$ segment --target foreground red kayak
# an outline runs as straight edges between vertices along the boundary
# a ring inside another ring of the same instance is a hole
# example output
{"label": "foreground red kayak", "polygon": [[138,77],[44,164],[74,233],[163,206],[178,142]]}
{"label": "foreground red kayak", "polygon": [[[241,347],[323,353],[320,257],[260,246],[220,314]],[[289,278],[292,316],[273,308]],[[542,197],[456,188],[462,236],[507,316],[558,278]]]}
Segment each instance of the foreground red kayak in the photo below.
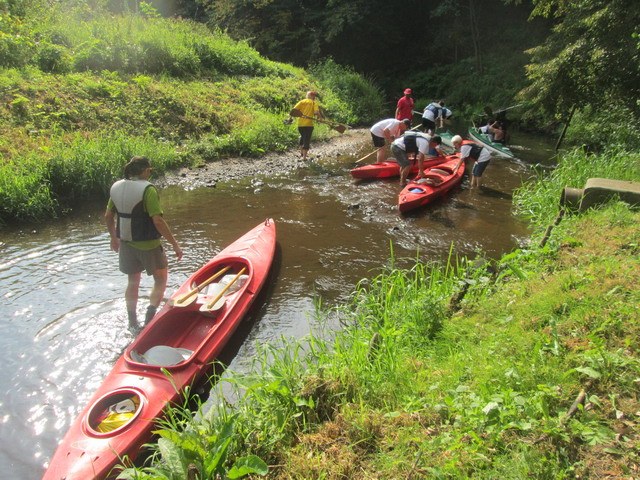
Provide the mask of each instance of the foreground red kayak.
{"label": "foreground red kayak", "polygon": [[[390,178],[400,176],[400,169],[399,165],[395,159],[391,158],[384,161],[355,168],[351,170],[352,178],[361,179]],[[435,157],[433,158],[425,158],[423,162],[423,167],[426,168],[426,167],[436,165],[446,160],[446,157]],[[416,175],[418,172],[418,163],[416,160],[412,160],[411,171],[410,169],[409,175]]]}
{"label": "foreground red kayak", "polygon": [[168,404],[179,403],[183,400],[185,388],[205,380],[213,361],[219,354],[236,329],[262,287],[272,264],[276,243],[275,225],[272,219],[267,219],[227,247],[192,275],[174,294],[117,361],[112,370],[68,431],[55,453],[43,478],[49,480],[83,480],[113,478],[119,473],[115,466],[121,463],[120,458],[136,459],[142,445],[152,440],[152,431],[157,429],[156,420],[162,417]]}
{"label": "foreground red kayak", "polygon": [[423,206],[447,192],[461,181],[465,170],[465,166],[464,161],[456,171],[455,168],[460,157],[458,154],[448,156],[444,162],[424,170],[425,177],[413,180],[403,188],[399,196],[398,204],[400,212],[405,212]]}

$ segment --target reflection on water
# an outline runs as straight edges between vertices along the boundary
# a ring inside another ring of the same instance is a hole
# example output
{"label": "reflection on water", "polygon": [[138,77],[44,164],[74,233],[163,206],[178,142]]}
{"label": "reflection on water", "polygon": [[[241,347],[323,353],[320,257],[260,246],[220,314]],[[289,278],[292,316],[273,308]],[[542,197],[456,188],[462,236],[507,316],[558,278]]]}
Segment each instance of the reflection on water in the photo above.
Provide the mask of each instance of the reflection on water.
{"label": "reflection on water", "polygon": [[[186,253],[179,264],[171,251],[168,294],[211,257],[268,216],[275,219],[280,252],[267,289],[233,352],[231,367],[239,370],[250,364],[256,345],[275,342],[282,336],[303,336],[311,329],[314,296],[319,295],[325,304],[345,299],[359,280],[377,274],[389,262],[391,245],[397,266],[409,266],[416,260],[446,259],[452,243],[457,254],[473,256],[480,251],[495,257],[516,247],[527,235],[526,225],[511,215],[511,193],[530,174],[526,164],[545,161],[521,154],[522,160],[493,159],[485,174],[484,189],[469,191],[467,179],[448,195],[423,209],[401,216],[396,209],[399,186],[396,179],[356,183],[348,174],[353,162],[371,148],[368,144],[352,155],[322,160],[306,169],[262,180],[258,189],[251,179],[188,191],[173,186],[161,192],[167,220]],[[0,345],[4,356],[0,382],[8,387],[0,398],[0,469],[13,473],[13,478],[39,478],[46,462],[68,427],[130,340],[123,296],[126,277],[117,271],[117,255],[109,250],[109,241],[102,221],[103,205],[90,207],[67,218],[24,230],[6,229],[0,235],[0,282],[3,300]],[[144,277],[141,285],[140,318],[147,304],[152,279]]]}

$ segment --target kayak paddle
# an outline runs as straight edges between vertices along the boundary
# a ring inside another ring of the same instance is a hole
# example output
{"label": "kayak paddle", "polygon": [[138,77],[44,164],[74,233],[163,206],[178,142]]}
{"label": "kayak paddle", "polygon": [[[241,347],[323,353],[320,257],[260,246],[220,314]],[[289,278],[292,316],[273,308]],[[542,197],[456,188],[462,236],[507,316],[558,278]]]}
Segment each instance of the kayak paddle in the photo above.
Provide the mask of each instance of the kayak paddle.
{"label": "kayak paddle", "polygon": [[290,116],[295,117],[305,118],[317,121],[317,122],[322,123],[328,124],[330,127],[334,129],[340,133],[344,133],[344,132],[348,126],[340,123],[315,118],[304,115],[300,110],[293,108],[290,113]]}
{"label": "kayak paddle", "polygon": [[231,268],[231,266],[227,266],[206,280],[201,284],[197,286],[190,291],[175,298],[170,300],[169,303],[170,305],[178,307],[182,307],[190,305],[197,297],[197,293],[199,292],[210,283]]}
{"label": "kayak paddle", "polygon": [[213,300],[206,304],[201,306],[200,311],[203,312],[208,312],[215,311],[221,308],[224,302],[220,302],[220,304],[216,303],[222,298],[225,293],[246,270],[246,267],[243,267],[236,275]]}

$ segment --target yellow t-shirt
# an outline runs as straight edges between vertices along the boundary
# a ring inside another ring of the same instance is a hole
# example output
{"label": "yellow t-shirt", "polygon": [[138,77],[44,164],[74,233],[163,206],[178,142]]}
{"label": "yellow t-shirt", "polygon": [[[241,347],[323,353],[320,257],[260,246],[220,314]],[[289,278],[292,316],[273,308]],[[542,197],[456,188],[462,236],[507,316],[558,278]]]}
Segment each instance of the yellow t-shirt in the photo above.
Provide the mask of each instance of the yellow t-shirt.
{"label": "yellow t-shirt", "polygon": [[[294,108],[302,112],[303,115],[310,117],[314,117],[316,113],[319,113],[319,104],[314,100],[308,99],[304,99],[296,104]],[[297,120],[297,126],[301,127],[304,126],[313,126],[314,124],[313,120],[308,118],[298,117]]]}

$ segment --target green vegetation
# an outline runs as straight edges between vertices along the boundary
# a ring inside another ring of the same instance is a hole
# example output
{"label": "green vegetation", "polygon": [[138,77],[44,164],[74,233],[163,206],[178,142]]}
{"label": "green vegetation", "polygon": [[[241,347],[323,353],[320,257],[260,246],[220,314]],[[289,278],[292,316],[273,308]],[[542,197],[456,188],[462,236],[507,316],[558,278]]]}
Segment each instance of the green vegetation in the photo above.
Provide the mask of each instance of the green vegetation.
{"label": "green vegetation", "polygon": [[[321,328],[302,341],[283,339],[280,346],[263,346],[250,373],[224,375],[231,389],[217,389],[219,402],[197,416],[187,411],[160,433],[201,478],[209,478],[199,466],[205,461],[193,454],[194,436],[216,439],[234,425],[227,455],[230,461],[252,454],[271,465],[269,479],[449,478],[514,479],[602,478],[606,475],[634,476],[640,466],[637,450],[638,411],[637,383],[640,379],[640,290],[640,233],[637,228],[640,213],[617,201],[578,216],[566,216],[542,247],[537,238],[557,214],[560,188],[600,174],[640,181],[638,155],[620,152],[602,157],[576,152],[562,158],[556,171],[524,186],[516,195],[516,207],[531,218],[536,232],[530,244],[495,261],[449,260],[445,265],[417,263],[410,271],[390,267],[381,276],[360,282],[348,304],[330,309],[317,305],[318,325],[341,323],[341,330]],[[124,478],[176,478],[152,475],[154,466],[127,470]],[[175,453],[168,459],[158,448],[160,465],[174,464]]]}
{"label": "green vegetation", "polygon": [[[291,107],[311,88],[319,92],[324,113],[333,120],[355,124],[377,120],[382,104],[380,92],[366,78],[332,62],[317,65],[312,72],[263,58],[245,42],[235,42],[220,31],[211,33],[202,25],[190,21],[156,18],[148,8],[137,15],[112,15],[103,10],[88,11],[83,2],[38,10],[36,2],[6,4],[0,22],[0,165],[0,223],[17,220],[33,220],[58,214],[82,200],[103,198],[114,180],[121,177],[123,164],[134,154],[150,156],[158,173],[183,165],[194,165],[232,155],[258,156],[267,151],[281,151],[297,143],[297,129],[282,122]],[[319,124],[316,135],[327,136],[333,131]],[[353,98],[362,99],[362,108],[353,108]]]}

